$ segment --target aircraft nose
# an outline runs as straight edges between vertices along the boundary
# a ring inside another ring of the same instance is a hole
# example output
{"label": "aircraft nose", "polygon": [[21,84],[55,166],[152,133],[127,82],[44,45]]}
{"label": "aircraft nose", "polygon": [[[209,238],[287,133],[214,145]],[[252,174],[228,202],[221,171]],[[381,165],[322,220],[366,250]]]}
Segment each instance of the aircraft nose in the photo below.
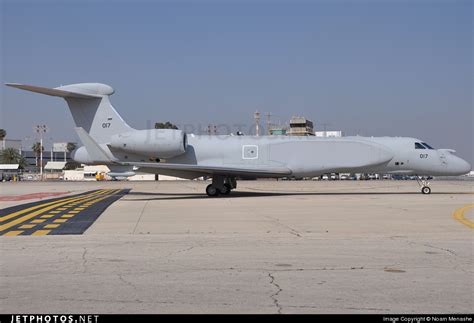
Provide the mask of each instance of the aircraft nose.
{"label": "aircraft nose", "polygon": [[453,155],[451,155],[448,164],[448,166],[454,175],[463,175],[469,173],[471,170],[471,166],[468,162],[463,159]]}

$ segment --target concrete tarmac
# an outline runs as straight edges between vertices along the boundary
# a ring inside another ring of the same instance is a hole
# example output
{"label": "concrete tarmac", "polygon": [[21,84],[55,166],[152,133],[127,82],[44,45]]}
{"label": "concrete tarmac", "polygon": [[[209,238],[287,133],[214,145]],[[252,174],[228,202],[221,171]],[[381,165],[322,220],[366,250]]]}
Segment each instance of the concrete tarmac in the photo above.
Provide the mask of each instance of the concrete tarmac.
{"label": "concrete tarmac", "polygon": [[[0,183],[0,192],[4,196],[56,191],[74,194],[96,189],[131,189],[130,193],[112,204],[83,235],[27,236],[0,237],[0,313],[62,313],[66,312],[109,313],[472,313],[474,306],[474,208],[473,181],[433,181],[431,195],[422,195],[415,181],[340,181],[336,182],[296,181],[241,181],[237,190],[230,197],[208,198],[204,193],[206,182],[179,181],[175,182],[44,182]],[[0,208],[33,201],[0,201]]]}

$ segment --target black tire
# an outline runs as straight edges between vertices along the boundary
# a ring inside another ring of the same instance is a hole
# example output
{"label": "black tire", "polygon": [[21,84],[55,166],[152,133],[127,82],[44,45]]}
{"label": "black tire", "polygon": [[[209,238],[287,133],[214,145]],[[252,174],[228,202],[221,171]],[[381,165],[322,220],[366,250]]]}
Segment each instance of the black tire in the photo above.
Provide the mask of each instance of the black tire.
{"label": "black tire", "polygon": [[431,189],[427,186],[423,186],[421,190],[422,194],[429,194],[431,193]]}
{"label": "black tire", "polygon": [[229,195],[232,189],[230,184],[226,183],[224,184],[224,188],[223,190],[219,190],[219,193],[223,195]]}
{"label": "black tire", "polygon": [[219,190],[211,184],[209,184],[206,188],[206,194],[210,197],[215,197],[219,195]]}

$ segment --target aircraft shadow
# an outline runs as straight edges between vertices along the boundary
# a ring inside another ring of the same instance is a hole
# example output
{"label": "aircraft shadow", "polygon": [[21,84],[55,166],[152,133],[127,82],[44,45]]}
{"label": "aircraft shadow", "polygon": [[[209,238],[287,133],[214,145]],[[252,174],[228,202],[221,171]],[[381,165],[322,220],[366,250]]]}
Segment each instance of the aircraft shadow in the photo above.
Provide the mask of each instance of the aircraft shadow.
{"label": "aircraft shadow", "polygon": [[[234,191],[230,195],[218,197],[219,198],[237,198],[260,197],[285,196],[365,196],[363,195],[371,196],[375,196],[379,195],[383,196],[392,195],[422,195],[421,192],[416,191],[412,192],[257,192]],[[174,200],[197,199],[210,199],[205,193],[162,193],[140,192],[133,192],[133,191],[121,199],[127,201],[139,201],[162,200]],[[473,194],[469,192],[432,192],[433,195],[450,195]],[[127,196],[148,196],[145,198],[127,198]]]}

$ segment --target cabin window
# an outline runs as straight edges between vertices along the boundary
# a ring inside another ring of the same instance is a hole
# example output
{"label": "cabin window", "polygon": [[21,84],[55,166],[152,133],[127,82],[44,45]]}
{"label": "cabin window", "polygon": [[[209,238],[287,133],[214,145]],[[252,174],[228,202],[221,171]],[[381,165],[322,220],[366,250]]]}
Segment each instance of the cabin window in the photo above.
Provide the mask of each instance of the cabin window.
{"label": "cabin window", "polygon": [[420,143],[416,142],[415,145],[415,149],[426,149],[425,146],[424,146]]}
{"label": "cabin window", "polygon": [[429,149],[434,150],[434,148],[426,143],[422,143],[423,145],[424,146]]}

